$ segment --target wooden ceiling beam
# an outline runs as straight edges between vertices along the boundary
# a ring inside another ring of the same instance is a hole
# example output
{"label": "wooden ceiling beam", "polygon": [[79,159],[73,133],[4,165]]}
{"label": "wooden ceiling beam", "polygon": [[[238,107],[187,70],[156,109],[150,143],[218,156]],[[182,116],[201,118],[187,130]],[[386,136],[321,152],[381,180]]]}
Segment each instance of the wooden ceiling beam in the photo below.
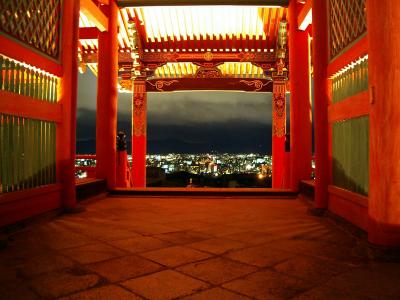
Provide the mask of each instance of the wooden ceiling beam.
{"label": "wooden ceiling beam", "polygon": [[106,15],[102,12],[98,6],[96,6],[92,0],[80,0],[80,9],[91,22],[98,28],[101,32],[108,31],[108,19]]}
{"label": "wooden ceiling beam", "polygon": [[226,77],[220,78],[170,78],[148,79],[146,82],[146,88],[148,92],[167,92],[181,90],[237,90],[251,92],[272,92],[272,82],[267,79],[241,78]]}
{"label": "wooden ceiling beam", "polygon": [[97,27],[81,27],[83,28],[79,28],[79,38],[80,40],[85,39],[98,39],[98,38],[100,31]]}
{"label": "wooden ceiling beam", "polygon": [[312,22],[312,0],[307,0],[303,6],[298,16],[298,23],[297,25],[300,30],[301,30],[305,31]]}

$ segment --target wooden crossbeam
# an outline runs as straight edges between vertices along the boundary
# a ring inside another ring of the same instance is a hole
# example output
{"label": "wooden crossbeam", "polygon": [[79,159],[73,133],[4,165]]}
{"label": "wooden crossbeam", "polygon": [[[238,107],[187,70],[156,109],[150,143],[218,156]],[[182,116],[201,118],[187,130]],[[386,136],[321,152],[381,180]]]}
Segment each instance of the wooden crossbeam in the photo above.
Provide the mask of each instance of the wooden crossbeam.
{"label": "wooden crossbeam", "polygon": [[304,31],[305,30],[306,30],[308,26],[312,23],[312,0],[307,0],[303,6],[298,16],[298,24],[297,24],[299,29]]}
{"label": "wooden crossbeam", "polygon": [[100,32],[98,28],[96,27],[81,27],[83,28],[79,28],[79,38],[80,40],[85,39],[97,39],[99,35]]}
{"label": "wooden crossbeam", "polygon": [[95,25],[101,32],[108,31],[108,19],[104,13],[100,10],[100,8],[93,3],[92,0],[80,0],[80,9]]}

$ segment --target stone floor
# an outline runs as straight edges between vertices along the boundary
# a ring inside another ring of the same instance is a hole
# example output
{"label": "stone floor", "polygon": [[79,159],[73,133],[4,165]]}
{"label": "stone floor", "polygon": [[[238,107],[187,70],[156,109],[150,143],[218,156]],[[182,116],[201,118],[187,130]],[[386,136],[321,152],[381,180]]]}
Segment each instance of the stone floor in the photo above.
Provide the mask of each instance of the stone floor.
{"label": "stone floor", "polygon": [[78,214],[61,216],[54,220],[31,226],[12,235],[8,247],[0,251],[0,299],[98,299],[316,299],[400,299],[400,264],[380,263],[366,260],[362,245],[327,219],[307,215],[307,205],[299,200],[254,199],[170,198],[106,198],[86,205],[86,211]]}

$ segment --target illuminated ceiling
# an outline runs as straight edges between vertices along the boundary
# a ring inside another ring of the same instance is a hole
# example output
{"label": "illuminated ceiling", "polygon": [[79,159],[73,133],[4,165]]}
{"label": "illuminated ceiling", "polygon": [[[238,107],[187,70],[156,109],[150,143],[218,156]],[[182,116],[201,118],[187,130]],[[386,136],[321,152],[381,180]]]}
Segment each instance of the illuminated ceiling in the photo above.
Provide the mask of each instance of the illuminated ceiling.
{"label": "illuminated ceiling", "polygon": [[[248,62],[227,62],[216,67],[221,71],[222,77],[249,78],[266,78],[263,71],[260,67],[255,66]],[[183,62],[179,63],[168,63],[156,69],[154,76],[156,78],[175,78],[194,77],[199,69],[198,65],[188,62]]]}
{"label": "illuminated ceiling", "polygon": [[137,18],[136,24],[144,51],[158,51],[163,48],[174,51],[262,51],[275,50],[278,27],[280,20],[286,16],[286,8],[275,8],[244,6],[190,6],[188,7],[158,7],[128,8],[122,9],[124,15],[124,9],[131,20]]}
{"label": "illuminated ceiling", "polygon": [[[118,14],[119,28],[118,39],[120,52],[132,62],[131,53],[138,50],[139,62],[147,54],[166,52],[186,54],[211,52],[223,54],[226,58],[225,63],[217,66],[223,77],[248,78],[265,78],[263,69],[248,62],[231,61],[228,56],[235,53],[268,53],[275,57],[279,24],[281,20],[286,20],[287,9],[282,7],[250,6],[166,6],[164,7],[121,7]],[[153,74],[155,78],[189,77],[195,75],[199,67],[190,60],[181,62],[170,62],[158,67]],[[96,55],[98,48],[97,37],[90,36],[80,36],[79,56],[81,60],[86,53]],[[80,17],[80,25],[81,31],[95,29],[95,25],[81,10]],[[138,49],[132,51],[132,23],[136,29],[135,42]],[[96,75],[97,71],[96,62],[86,62],[88,66]]]}

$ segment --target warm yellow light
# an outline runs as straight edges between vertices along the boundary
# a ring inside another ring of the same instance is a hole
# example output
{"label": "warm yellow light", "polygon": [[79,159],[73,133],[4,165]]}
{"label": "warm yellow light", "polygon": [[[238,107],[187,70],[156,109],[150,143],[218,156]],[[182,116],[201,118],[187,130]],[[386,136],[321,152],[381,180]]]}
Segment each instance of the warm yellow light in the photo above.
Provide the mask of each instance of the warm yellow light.
{"label": "warm yellow light", "polygon": [[156,37],[158,40],[170,38],[180,40],[181,36],[185,39],[200,39],[201,35],[204,39],[208,34],[211,39],[218,39],[223,38],[227,35],[231,37],[234,35],[238,37],[248,35],[251,37],[261,36],[265,35],[264,30],[264,24],[261,11],[266,8],[248,6],[186,6],[182,7],[146,7],[140,8],[144,21],[148,40],[153,41]]}
{"label": "warm yellow light", "polygon": [[312,22],[312,9],[310,9],[302,22],[299,27],[299,29],[303,31],[307,29],[307,28]]}
{"label": "warm yellow light", "polygon": [[263,174],[258,174],[258,178],[261,179],[265,178],[264,177]]}

